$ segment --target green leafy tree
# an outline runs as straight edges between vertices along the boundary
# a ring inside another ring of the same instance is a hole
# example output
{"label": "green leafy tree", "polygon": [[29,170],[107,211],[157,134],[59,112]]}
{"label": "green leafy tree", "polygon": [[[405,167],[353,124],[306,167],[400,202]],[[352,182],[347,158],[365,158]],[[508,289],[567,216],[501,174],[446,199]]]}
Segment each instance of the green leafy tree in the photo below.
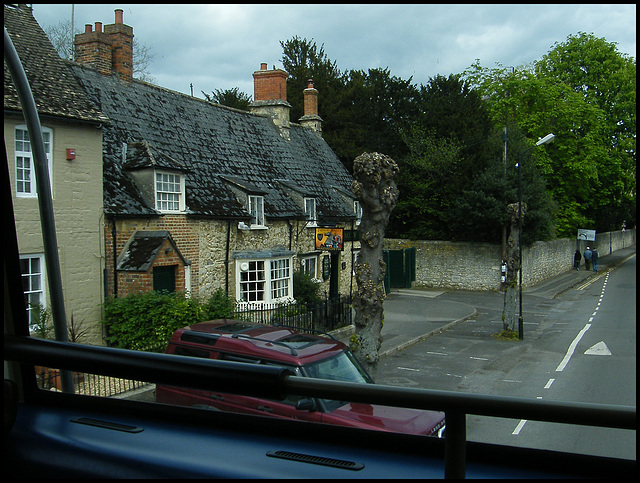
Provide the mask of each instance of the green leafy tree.
{"label": "green leafy tree", "polygon": [[535,159],[558,207],[555,218],[557,237],[574,237],[578,228],[591,227],[599,231],[607,230],[619,225],[623,219],[635,219],[635,62],[618,53],[614,45],[585,34],[580,34],[555,47],[550,53],[532,67],[486,69],[475,63],[464,76],[476,86],[488,102],[493,120],[498,123],[515,122],[532,141],[553,131],[557,139],[541,153],[536,150]]}
{"label": "green leafy tree", "polygon": [[400,128],[415,115],[418,90],[410,81],[393,76],[388,69],[370,69],[366,71],[351,70],[341,73],[335,61],[330,60],[324,50],[324,45],[318,47],[313,40],[303,39],[297,36],[292,39],[282,42],[283,54],[282,60],[284,68],[289,74],[287,85],[288,102],[292,105],[291,120],[297,120],[303,115],[303,92],[311,78],[319,94],[319,115],[323,120],[323,136],[346,167],[351,171],[354,159],[365,151],[382,152],[396,158],[407,151],[400,135]]}
{"label": "green leafy tree", "polygon": [[343,109],[340,114],[344,116],[345,128],[338,139],[343,146],[348,145],[350,150],[345,153],[350,159],[354,159],[364,151],[384,153],[395,159],[408,154],[408,149],[400,133],[418,116],[419,90],[411,83],[411,79],[405,80],[391,74],[388,68],[384,69],[377,68],[364,71],[350,70],[345,80],[345,87],[341,101]]}
{"label": "green leafy tree", "polygon": [[250,105],[252,98],[243,92],[241,93],[237,87],[230,89],[215,89],[210,95],[202,91],[202,93],[207,101],[242,110],[249,110]]}
{"label": "green leafy tree", "polygon": [[406,142],[412,151],[399,163],[398,185],[399,199],[391,218],[387,232],[389,236],[416,239],[434,239],[443,240],[448,239],[449,231],[448,226],[452,198],[449,194],[449,189],[458,182],[455,175],[461,162],[459,145],[451,139],[437,137],[433,131],[427,132],[421,127],[416,125],[409,128],[404,134]]}
{"label": "green leafy tree", "polygon": [[[464,214],[461,199],[465,191],[470,189],[475,179],[497,159],[500,148],[496,145],[498,138],[489,117],[489,113],[481,97],[458,76],[452,75],[447,78],[442,76],[433,77],[427,86],[421,86],[419,98],[419,112],[411,118],[414,123],[401,131],[409,153],[398,161],[399,170],[398,183],[400,198],[391,219],[388,231],[389,235],[414,239],[428,239],[488,241],[482,237],[488,227],[475,212]],[[497,222],[493,229],[501,233],[501,224]]]}
{"label": "green leafy tree", "polygon": [[618,228],[623,220],[635,219],[636,171],[636,60],[617,51],[616,44],[580,31],[577,35],[570,35],[565,42],[557,44],[537,65],[541,75],[556,78],[583,97],[588,104],[601,110],[603,118],[603,136],[602,157],[607,160],[598,166],[596,191],[593,195],[593,205],[590,210],[595,226],[602,230]]}

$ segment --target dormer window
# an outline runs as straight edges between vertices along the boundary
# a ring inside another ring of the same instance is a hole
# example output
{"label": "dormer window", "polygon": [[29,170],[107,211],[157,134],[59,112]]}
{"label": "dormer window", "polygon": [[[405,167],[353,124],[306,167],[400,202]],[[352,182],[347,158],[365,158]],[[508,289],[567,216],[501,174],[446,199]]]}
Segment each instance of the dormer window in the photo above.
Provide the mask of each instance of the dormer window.
{"label": "dormer window", "polygon": [[316,198],[304,198],[305,209],[305,213],[307,218],[308,226],[316,226],[317,219],[316,216]]}
{"label": "dormer window", "polygon": [[179,173],[175,173],[163,171],[155,171],[155,190],[156,210],[163,212],[182,212],[185,210],[184,181],[184,176]]}
{"label": "dormer window", "polygon": [[359,201],[355,200],[354,203],[354,211],[356,215],[356,225],[360,225],[362,218],[362,209],[361,205]]}
{"label": "dormer window", "polygon": [[249,211],[252,217],[252,222],[251,220],[252,227],[255,225],[260,227],[265,225],[264,220],[264,196],[248,195],[249,205]]}

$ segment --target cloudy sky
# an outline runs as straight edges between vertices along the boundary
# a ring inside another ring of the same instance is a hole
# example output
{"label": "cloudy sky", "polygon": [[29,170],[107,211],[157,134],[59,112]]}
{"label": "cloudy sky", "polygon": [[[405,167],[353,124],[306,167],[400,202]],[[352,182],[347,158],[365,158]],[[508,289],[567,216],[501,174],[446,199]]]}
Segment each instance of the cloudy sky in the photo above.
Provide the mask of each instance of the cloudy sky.
{"label": "cloudy sky", "polygon": [[[415,84],[426,84],[431,77],[462,72],[478,59],[485,68],[498,65],[517,67],[538,60],[558,43],[582,31],[616,43],[620,53],[636,58],[636,4],[586,4],[533,5],[527,4],[408,4],[303,4],[218,5],[192,4],[77,4],[73,7],[75,31],[82,32],[85,24],[114,24],[115,9],[123,8],[124,23],[131,26],[138,42],[147,47],[155,58],[148,71],[159,86],[188,94],[192,83],[195,96],[202,97],[201,91],[236,88],[253,97],[252,73],[264,62],[282,69],[282,50],[280,43],[296,36],[314,41],[342,71],[350,69],[389,68],[392,75],[407,79],[412,76]],[[44,28],[72,18],[72,4],[33,4],[34,17]]]}

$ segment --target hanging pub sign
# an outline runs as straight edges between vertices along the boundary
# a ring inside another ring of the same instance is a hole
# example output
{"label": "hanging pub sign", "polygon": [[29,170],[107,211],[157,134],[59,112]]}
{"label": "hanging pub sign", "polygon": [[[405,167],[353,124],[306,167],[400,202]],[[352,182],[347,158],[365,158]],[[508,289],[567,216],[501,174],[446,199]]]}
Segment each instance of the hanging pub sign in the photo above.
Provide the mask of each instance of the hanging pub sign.
{"label": "hanging pub sign", "polygon": [[344,249],[344,239],[343,228],[321,228],[317,227],[315,230],[315,248],[319,250],[340,251]]}

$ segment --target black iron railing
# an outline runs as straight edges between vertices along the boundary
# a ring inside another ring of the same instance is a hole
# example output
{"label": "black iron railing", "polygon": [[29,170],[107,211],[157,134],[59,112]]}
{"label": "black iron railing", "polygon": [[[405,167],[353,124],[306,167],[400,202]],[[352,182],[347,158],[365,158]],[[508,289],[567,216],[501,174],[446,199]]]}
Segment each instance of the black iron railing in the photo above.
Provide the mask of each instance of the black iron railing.
{"label": "black iron railing", "polygon": [[331,297],[313,305],[302,304],[295,302],[266,304],[262,303],[246,303],[242,302],[237,305],[234,318],[251,322],[271,325],[286,326],[313,333],[320,332],[327,332],[350,325],[352,321],[351,297],[345,296]]}

